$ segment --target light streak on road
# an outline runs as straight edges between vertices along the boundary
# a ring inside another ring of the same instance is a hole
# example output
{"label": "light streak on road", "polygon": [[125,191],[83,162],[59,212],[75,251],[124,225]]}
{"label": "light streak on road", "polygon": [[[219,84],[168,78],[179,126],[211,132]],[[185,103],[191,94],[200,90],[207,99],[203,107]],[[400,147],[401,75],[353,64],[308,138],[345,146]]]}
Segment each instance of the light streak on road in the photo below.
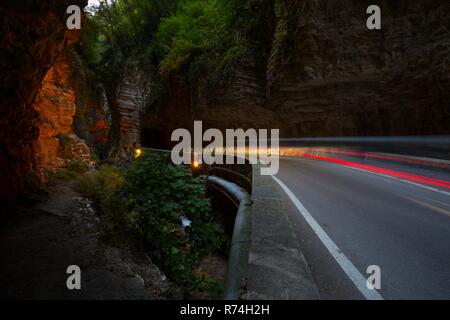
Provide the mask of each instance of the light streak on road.
{"label": "light streak on road", "polygon": [[308,153],[293,151],[284,150],[284,151],[279,153],[282,155],[287,155],[296,156],[320,160],[341,165],[368,171],[380,174],[405,180],[443,188],[450,189],[450,181],[432,178],[421,175],[403,172],[395,170],[387,169],[379,167],[366,165],[355,162],[334,158]]}

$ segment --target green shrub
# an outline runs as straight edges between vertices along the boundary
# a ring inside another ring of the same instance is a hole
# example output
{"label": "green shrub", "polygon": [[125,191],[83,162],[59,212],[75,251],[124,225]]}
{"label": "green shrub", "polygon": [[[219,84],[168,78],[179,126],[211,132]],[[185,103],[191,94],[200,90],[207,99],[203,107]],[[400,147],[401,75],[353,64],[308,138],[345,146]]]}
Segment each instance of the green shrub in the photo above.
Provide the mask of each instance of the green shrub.
{"label": "green shrub", "polygon": [[[190,291],[194,293],[197,292],[207,292],[210,297],[214,299],[222,299],[224,290],[224,284],[216,279],[209,277],[202,276],[192,280],[189,286]],[[196,296],[195,299],[198,299]]]}
{"label": "green shrub", "polygon": [[[218,251],[224,246],[226,239],[222,226],[214,222],[210,201],[206,196],[206,190],[204,185],[199,179],[194,177],[189,169],[179,166],[174,166],[167,155],[145,153],[122,172],[116,168],[108,166],[102,166],[94,175],[86,175],[79,180],[79,187],[82,192],[96,201],[104,214],[103,229],[106,235],[113,239],[121,238],[138,240],[142,243],[151,257],[173,281],[188,286],[199,286],[198,282],[192,274],[192,270],[197,264],[200,256],[209,255]],[[181,223],[181,217],[186,217],[192,222],[190,227],[182,228]]]}
{"label": "green shrub", "polygon": [[159,66],[161,74],[164,78],[172,74],[182,74],[187,79],[191,88],[191,106],[195,108],[198,88],[204,85],[207,90],[213,89],[223,81],[227,80],[233,69],[240,64],[250,49],[244,29],[236,26],[237,16],[241,14],[244,9],[240,4],[232,3],[228,0],[193,0],[191,1],[180,1],[177,12],[173,15],[162,20],[159,27],[157,38],[163,51],[163,55]]}
{"label": "green shrub", "polygon": [[56,180],[62,180],[66,181],[75,180],[78,176],[79,174],[76,172],[69,170],[65,168],[60,168],[62,169],[59,169],[55,172],[50,174],[50,177],[49,177],[51,181]]}
{"label": "green shrub", "polygon": [[82,174],[87,172],[88,170],[88,165],[84,162],[77,160],[69,160],[67,163],[67,170],[71,171],[78,174]]}
{"label": "green shrub", "polygon": [[110,199],[118,189],[122,186],[123,182],[123,177],[119,169],[115,167],[104,165],[102,165],[97,172],[91,175],[86,175],[79,177],[78,186],[81,192],[85,195],[97,201],[101,205],[103,206],[107,204],[112,200]]}
{"label": "green shrub", "polygon": [[[194,178],[191,171],[185,168],[171,164],[169,157],[165,155],[150,153],[145,153],[128,168],[124,175],[124,185],[120,192],[120,198],[127,200],[127,207],[125,211],[132,212],[139,232],[148,248],[153,259],[158,262],[170,277],[176,281],[183,283],[189,280],[192,269],[196,264],[200,255],[208,255],[218,250],[223,244],[225,237],[223,230],[213,219],[210,202],[206,195],[206,188],[198,178]],[[191,227],[181,228],[181,217],[187,217],[192,222]]]}
{"label": "green shrub", "polygon": [[206,51],[215,55],[225,36],[225,15],[220,12],[218,4],[216,0],[196,0],[187,2],[181,2],[178,9],[177,14],[163,20],[159,29],[158,37],[162,45],[168,51],[161,63],[161,73],[167,74],[173,71],[177,71],[196,56]]}
{"label": "green shrub", "polygon": [[64,180],[66,181],[79,179],[78,178],[88,171],[88,165],[83,162],[76,160],[69,160],[65,168],[61,168],[59,169],[55,172],[50,174],[50,180]]}

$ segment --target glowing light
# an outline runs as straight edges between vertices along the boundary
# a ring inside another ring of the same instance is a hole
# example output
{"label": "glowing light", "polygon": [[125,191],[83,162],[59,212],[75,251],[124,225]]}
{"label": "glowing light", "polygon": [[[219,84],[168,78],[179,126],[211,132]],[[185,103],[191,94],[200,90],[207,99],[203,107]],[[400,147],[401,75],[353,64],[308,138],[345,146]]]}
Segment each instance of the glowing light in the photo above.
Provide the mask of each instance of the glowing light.
{"label": "glowing light", "polygon": [[192,165],[194,169],[195,168],[199,168],[200,166],[199,162],[195,161],[194,161]]}
{"label": "glowing light", "polygon": [[143,152],[142,149],[138,148],[136,149],[135,150],[135,157],[137,158],[141,156]]}

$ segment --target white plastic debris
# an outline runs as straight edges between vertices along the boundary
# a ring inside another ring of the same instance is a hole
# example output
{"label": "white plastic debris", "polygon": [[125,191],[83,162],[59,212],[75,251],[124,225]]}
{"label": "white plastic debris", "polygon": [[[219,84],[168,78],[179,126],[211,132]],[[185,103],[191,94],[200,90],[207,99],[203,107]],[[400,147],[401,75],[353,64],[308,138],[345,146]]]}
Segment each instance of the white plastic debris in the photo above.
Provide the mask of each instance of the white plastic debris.
{"label": "white plastic debris", "polygon": [[190,227],[191,227],[192,221],[187,218],[188,217],[182,216],[181,219],[181,223],[183,228]]}

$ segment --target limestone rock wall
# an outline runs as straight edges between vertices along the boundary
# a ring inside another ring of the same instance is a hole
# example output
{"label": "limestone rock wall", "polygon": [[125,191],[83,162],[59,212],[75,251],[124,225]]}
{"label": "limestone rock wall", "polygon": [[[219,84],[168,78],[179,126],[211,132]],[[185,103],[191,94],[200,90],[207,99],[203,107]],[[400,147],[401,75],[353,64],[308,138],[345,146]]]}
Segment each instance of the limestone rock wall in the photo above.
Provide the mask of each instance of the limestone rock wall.
{"label": "limestone rock wall", "polygon": [[55,169],[64,165],[64,161],[60,156],[60,138],[72,133],[73,118],[76,111],[76,101],[74,89],[70,85],[71,69],[66,57],[59,59],[47,73],[43,80],[41,89],[38,93],[35,103],[33,107],[39,114],[38,124],[39,132],[39,137],[35,144],[35,154],[37,162],[36,164],[39,171]]}
{"label": "limestone rock wall", "polygon": [[88,0],[46,0],[13,1],[7,0],[0,3],[0,148],[0,175],[2,179],[0,186],[0,197],[11,197],[30,190],[37,184],[37,176],[34,172],[35,165],[33,145],[39,136],[39,129],[37,123],[39,116],[38,112],[32,108],[35,98],[41,86],[42,80],[65,47],[78,38],[79,32],[66,30],[66,10],[69,5],[74,4],[84,7]]}
{"label": "limestone rock wall", "polygon": [[233,77],[227,86],[218,89],[212,97],[204,97],[195,112],[194,117],[197,120],[203,120],[206,127],[217,128],[223,130],[230,128],[278,128],[282,125],[279,120],[274,114],[274,112],[266,107],[267,103],[266,94],[266,81],[264,63],[266,61],[250,60],[246,65],[235,72]]}
{"label": "limestone rock wall", "polygon": [[45,76],[42,83],[41,88],[38,93],[33,107],[39,114],[38,123],[39,135],[34,147],[36,166],[40,179],[46,181],[46,174],[66,165],[67,160],[77,160],[85,162],[87,164],[91,164],[91,151],[84,141],[79,138],[73,131],[73,123],[77,108],[77,95],[74,84],[73,75],[73,65],[71,62],[71,56],[68,52],[64,52]]}
{"label": "limestone rock wall", "polygon": [[[280,128],[283,137],[367,135],[411,135],[450,134],[450,2],[443,0],[401,0],[393,1],[345,0],[339,1],[317,0],[276,0],[274,6],[275,22],[267,21],[267,25],[272,27],[272,35],[266,39],[269,52],[262,51],[242,62],[231,81],[219,87],[213,94],[199,91],[200,105],[196,109],[189,108],[188,84],[170,83],[170,95],[167,110],[160,115],[146,118],[146,126],[159,127],[166,132],[166,137],[175,128],[183,127],[190,128],[194,119],[204,121],[206,127],[225,128]],[[380,5],[382,12],[382,30],[368,30],[366,26],[366,8],[372,4]]]}
{"label": "limestone rock wall", "polygon": [[111,111],[105,91],[99,84],[94,82],[86,76],[83,63],[75,51],[71,50],[68,53],[70,61],[72,75],[70,83],[74,90],[76,95],[76,112],[73,121],[73,129],[74,133],[86,142],[96,153],[102,159],[106,157],[110,146],[109,136],[111,127]]}
{"label": "limestone rock wall", "polygon": [[269,64],[277,65],[276,72],[268,75],[272,87],[269,106],[280,115],[286,133],[293,136],[308,135],[322,136],[331,135],[392,135],[415,134],[439,134],[450,133],[449,75],[450,49],[450,3],[446,1],[419,0],[415,1],[376,1],[382,11],[382,30],[369,31],[366,27],[366,9],[374,1],[306,1],[282,1],[284,20],[286,24],[288,35],[278,57],[271,57]]}
{"label": "limestone rock wall", "polygon": [[136,147],[140,146],[141,122],[140,115],[145,105],[145,99],[147,92],[147,85],[145,79],[140,72],[132,68],[130,68],[124,71],[122,79],[119,82],[113,96],[110,100],[113,123],[113,135],[115,135],[115,140],[116,147],[113,151],[120,157],[128,157]]}

